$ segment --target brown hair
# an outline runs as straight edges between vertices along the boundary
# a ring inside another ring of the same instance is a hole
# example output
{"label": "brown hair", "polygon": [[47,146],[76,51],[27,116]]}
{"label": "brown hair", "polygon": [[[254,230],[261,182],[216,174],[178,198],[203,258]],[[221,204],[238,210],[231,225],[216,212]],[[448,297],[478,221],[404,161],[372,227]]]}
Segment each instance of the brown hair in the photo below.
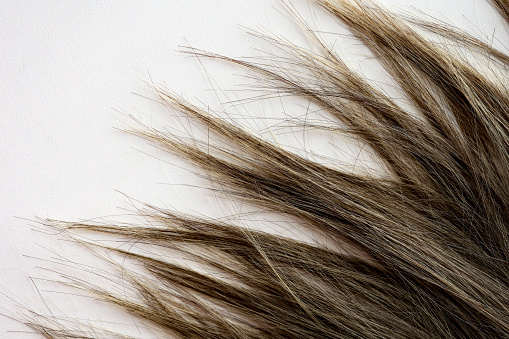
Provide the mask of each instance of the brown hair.
{"label": "brown hair", "polygon": [[[151,221],[140,225],[47,221],[43,223],[59,229],[92,231],[147,243],[179,252],[219,274],[209,275],[162,258],[111,247],[104,247],[142,264],[146,273],[125,275],[136,294],[127,299],[103,288],[75,280],[75,284],[147,321],[167,335],[186,338],[492,338],[509,337],[509,94],[499,81],[485,75],[453,51],[417,33],[416,27],[430,31],[476,53],[485,53],[504,71],[509,57],[479,39],[448,26],[417,20],[404,20],[367,1],[317,0],[371,50],[409,99],[417,114],[409,114],[397,102],[352,70],[312,30],[306,30],[322,52],[316,54],[285,42],[268,39],[293,58],[278,60],[278,67],[235,59],[192,49],[187,53],[224,60],[252,70],[269,90],[310,100],[337,120],[329,125],[311,126],[357,137],[370,148],[384,168],[384,175],[357,174],[316,163],[267,141],[184,100],[163,86],[154,86],[163,103],[202,124],[233,148],[215,147],[150,128],[130,131],[200,166],[230,196],[299,219],[301,226],[324,235],[332,246],[311,244],[230,224],[149,206],[139,213]],[[47,338],[81,337],[87,335],[33,320],[26,323]],[[505,19],[509,21],[509,0],[494,0]]]}

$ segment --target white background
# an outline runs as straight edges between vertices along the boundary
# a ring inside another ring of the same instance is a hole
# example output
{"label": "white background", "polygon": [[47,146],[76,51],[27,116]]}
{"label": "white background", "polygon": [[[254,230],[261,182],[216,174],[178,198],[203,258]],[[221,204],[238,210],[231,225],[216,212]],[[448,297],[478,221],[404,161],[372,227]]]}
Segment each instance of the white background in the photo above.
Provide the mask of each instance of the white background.
{"label": "white background", "polygon": [[[114,129],[125,127],[129,120],[123,113],[131,114],[148,123],[164,119],[166,112],[157,104],[150,101],[154,96],[144,83],[149,77],[156,82],[165,82],[178,93],[195,102],[215,101],[208,72],[214,73],[213,80],[226,85],[238,69],[207,61],[204,69],[196,59],[178,53],[179,45],[188,45],[230,56],[242,57],[259,56],[264,44],[246,33],[242,26],[257,29],[264,29],[297,40],[300,36],[277,0],[247,0],[85,1],[36,1],[0,0],[0,312],[10,316],[21,310],[17,302],[45,313],[44,299],[53,300],[51,292],[38,291],[31,277],[46,276],[37,268],[52,250],[73,249],[54,237],[45,236],[33,228],[34,223],[26,220],[37,217],[76,220],[120,214],[129,205],[124,195],[165,207],[206,214],[209,197],[185,186],[168,184],[201,183],[180,167],[186,163],[149,147],[142,141]],[[397,11],[416,14],[420,10],[436,18],[468,30],[484,40],[494,35],[495,45],[500,46],[507,40],[507,28],[490,4],[481,0],[379,0],[382,4]],[[31,338],[33,334],[17,332],[30,330],[8,318],[0,316],[0,338]],[[307,18],[313,10],[320,12],[311,2],[295,0],[296,5]],[[367,57],[353,51],[350,61],[360,62]],[[69,298],[70,308],[79,309],[79,302]],[[325,24],[324,30],[336,30],[332,20]]]}

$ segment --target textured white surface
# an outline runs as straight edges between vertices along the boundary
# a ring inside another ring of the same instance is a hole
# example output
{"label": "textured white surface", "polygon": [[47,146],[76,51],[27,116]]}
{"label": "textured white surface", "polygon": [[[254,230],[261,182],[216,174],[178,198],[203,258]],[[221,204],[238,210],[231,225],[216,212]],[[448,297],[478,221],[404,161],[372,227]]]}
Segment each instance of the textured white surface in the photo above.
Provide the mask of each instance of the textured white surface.
{"label": "textured white surface", "polygon": [[[34,231],[27,220],[35,216],[69,220],[92,218],[124,213],[118,206],[128,207],[127,200],[119,191],[133,198],[159,205],[207,214],[209,195],[198,194],[192,188],[164,184],[200,183],[194,176],[178,167],[187,164],[146,146],[144,142],[118,131],[113,127],[125,127],[126,118],[118,110],[135,116],[148,123],[164,119],[165,113],[159,105],[132,92],[154,98],[141,80],[151,77],[155,82],[166,81],[171,88],[192,100],[197,96],[206,104],[215,99],[207,73],[211,71],[220,88],[239,70],[209,61],[204,70],[198,61],[178,53],[179,45],[189,45],[230,56],[260,56],[254,49],[265,46],[239,27],[263,28],[286,37],[301,39],[277,0],[250,1],[238,0],[204,1],[199,0],[133,1],[25,1],[3,0],[0,4],[0,312],[9,315],[19,311],[16,301],[44,312],[44,303],[30,276],[45,277],[37,268],[45,263],[29,257],[50,258],[52,248],[71,251],[76,248]],[[384,0],[388,8],[415,15],[419,10],[445,22],[462,27],[485,39],[494,33],[496,46],[507,40],[507,29],[487,0]],[[16,332],[28,329],[6,317],[0,317],[0,338],[31,338],[33,334]],[[45,299],[57,300],[64,309],[70,308],[78,314],[83,305],[67,296],[58,299],[50,292],[41,292]],[[307,18],[315,6],[303,0],[296,0],[296,5]],[[331,19],[320,22],[324,30],[334,30]],[[356,63],[364,57],[360,54],[350,53],[350,62]],[[98,309],[88,308],[87,312],[100,318]]]}

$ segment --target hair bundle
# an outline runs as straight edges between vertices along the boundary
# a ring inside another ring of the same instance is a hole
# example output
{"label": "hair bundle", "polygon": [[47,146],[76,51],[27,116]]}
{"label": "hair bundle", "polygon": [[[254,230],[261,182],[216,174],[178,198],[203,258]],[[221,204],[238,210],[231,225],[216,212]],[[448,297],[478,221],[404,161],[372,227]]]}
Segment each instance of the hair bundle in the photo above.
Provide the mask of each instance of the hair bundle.
{"label": "hair bundle", "polygon": [[[149,206],[139,212],[147,224],[124,224],[46,221],[42,223],[60,230],[97,233],[135,241],[178,253],[216,274],[209,274],[165,258],[105,245],[101,246],[142,266],[141,275],[116,266],[134,293],[129,298],[77,279],[70,284],[80,287],[146,321],[164,336],[190,338],[509,338],[509,94],[501,80],[490,77],[444,44],[429,39],[423,32],[430,32],[476,55],[484,55],[506,76],[509,56],[465,32],[435,22],[401,18],[370,2],[358,0],[316,0],[373,53],[410,102],[414,114],[349,67],[305,22],[301,22],[319,52],[312,52],[283,41],[264,37],[292,58],[275,58],[273,64],[231,58],[194,49],[186,52],[204,58],[221,59],[250,71],[273,94],[306,99],[334,118],[330,124],[311,127],[348,135],[362,141],[379,161],[384,175],[369,172],[360,174],[315,162],[266,140],[183,99],[164,86],[153,86],[163,104],[210,130],[216,138],[231,147],[222,148],[148,127],[129,131],[202,168],[225,195],[296,219],[302,228],[324,235],[329,245],[309,243],[216,220]],[[57,322],[30,320],[25,323],[47,338],[95,337],[94,332],[74,331]],[[505,19],[509,21],[509,0],[493,0]]]}

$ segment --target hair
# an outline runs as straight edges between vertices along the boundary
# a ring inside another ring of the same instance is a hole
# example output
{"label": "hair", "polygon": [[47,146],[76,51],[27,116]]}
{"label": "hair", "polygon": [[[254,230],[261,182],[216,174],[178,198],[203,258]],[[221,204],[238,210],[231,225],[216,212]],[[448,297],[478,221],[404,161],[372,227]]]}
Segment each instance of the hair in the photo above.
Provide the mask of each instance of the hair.
{"label": "hair", "polygon": [[[120,224],[43,220],[46,225],[61,230],[98,233],[145,243],[180,253],[216,274],[207,273],[165,258],[101,245],[143,266],[143,274],[130,273],[120,265],[115,267],[135,292],[129,298],[74,278],[72,283],[150,323],[162,336],[190,338],[509,338],[509,94],[504,85],[509,56],[470,34],[437,22],[401,18],[366,0],[315,0],[349,29],[376,57],[412,104],[407,109],[346,65],[319,35],[300,22],[321,52],[312,52],[287,42],[265,37],[292,58],[275,58],[272,64],[236,59],[194,49],[186,51],[197,56],[224,60],[252,71],[270,92],[306,99],[334,118],[329,124],[306,126],[355,137],[367,146],[379,162],[384,173],[357,173],[327,166],[287,150],[184,100],[166,87],[153,85],[161,102],[209,129],[230,148],[211,145],[148,127],[129,131],[201,167],[225,195],[299,220],[299,226],[323,236],[329,245],[310,243],[233,224],[146,205],[138,213],[148,221],[144,224]],[[48,338],[91,337],[95,336],[34,319],[25,321],[32,329]],[[502,76],[487,75],[446,45],[447,41],[478,56],[484,55]],[[504,19],[509,20],[509,0],[493,0]],[[426,37],[425,31],[441,36],[446,42],[438,42]]]}

